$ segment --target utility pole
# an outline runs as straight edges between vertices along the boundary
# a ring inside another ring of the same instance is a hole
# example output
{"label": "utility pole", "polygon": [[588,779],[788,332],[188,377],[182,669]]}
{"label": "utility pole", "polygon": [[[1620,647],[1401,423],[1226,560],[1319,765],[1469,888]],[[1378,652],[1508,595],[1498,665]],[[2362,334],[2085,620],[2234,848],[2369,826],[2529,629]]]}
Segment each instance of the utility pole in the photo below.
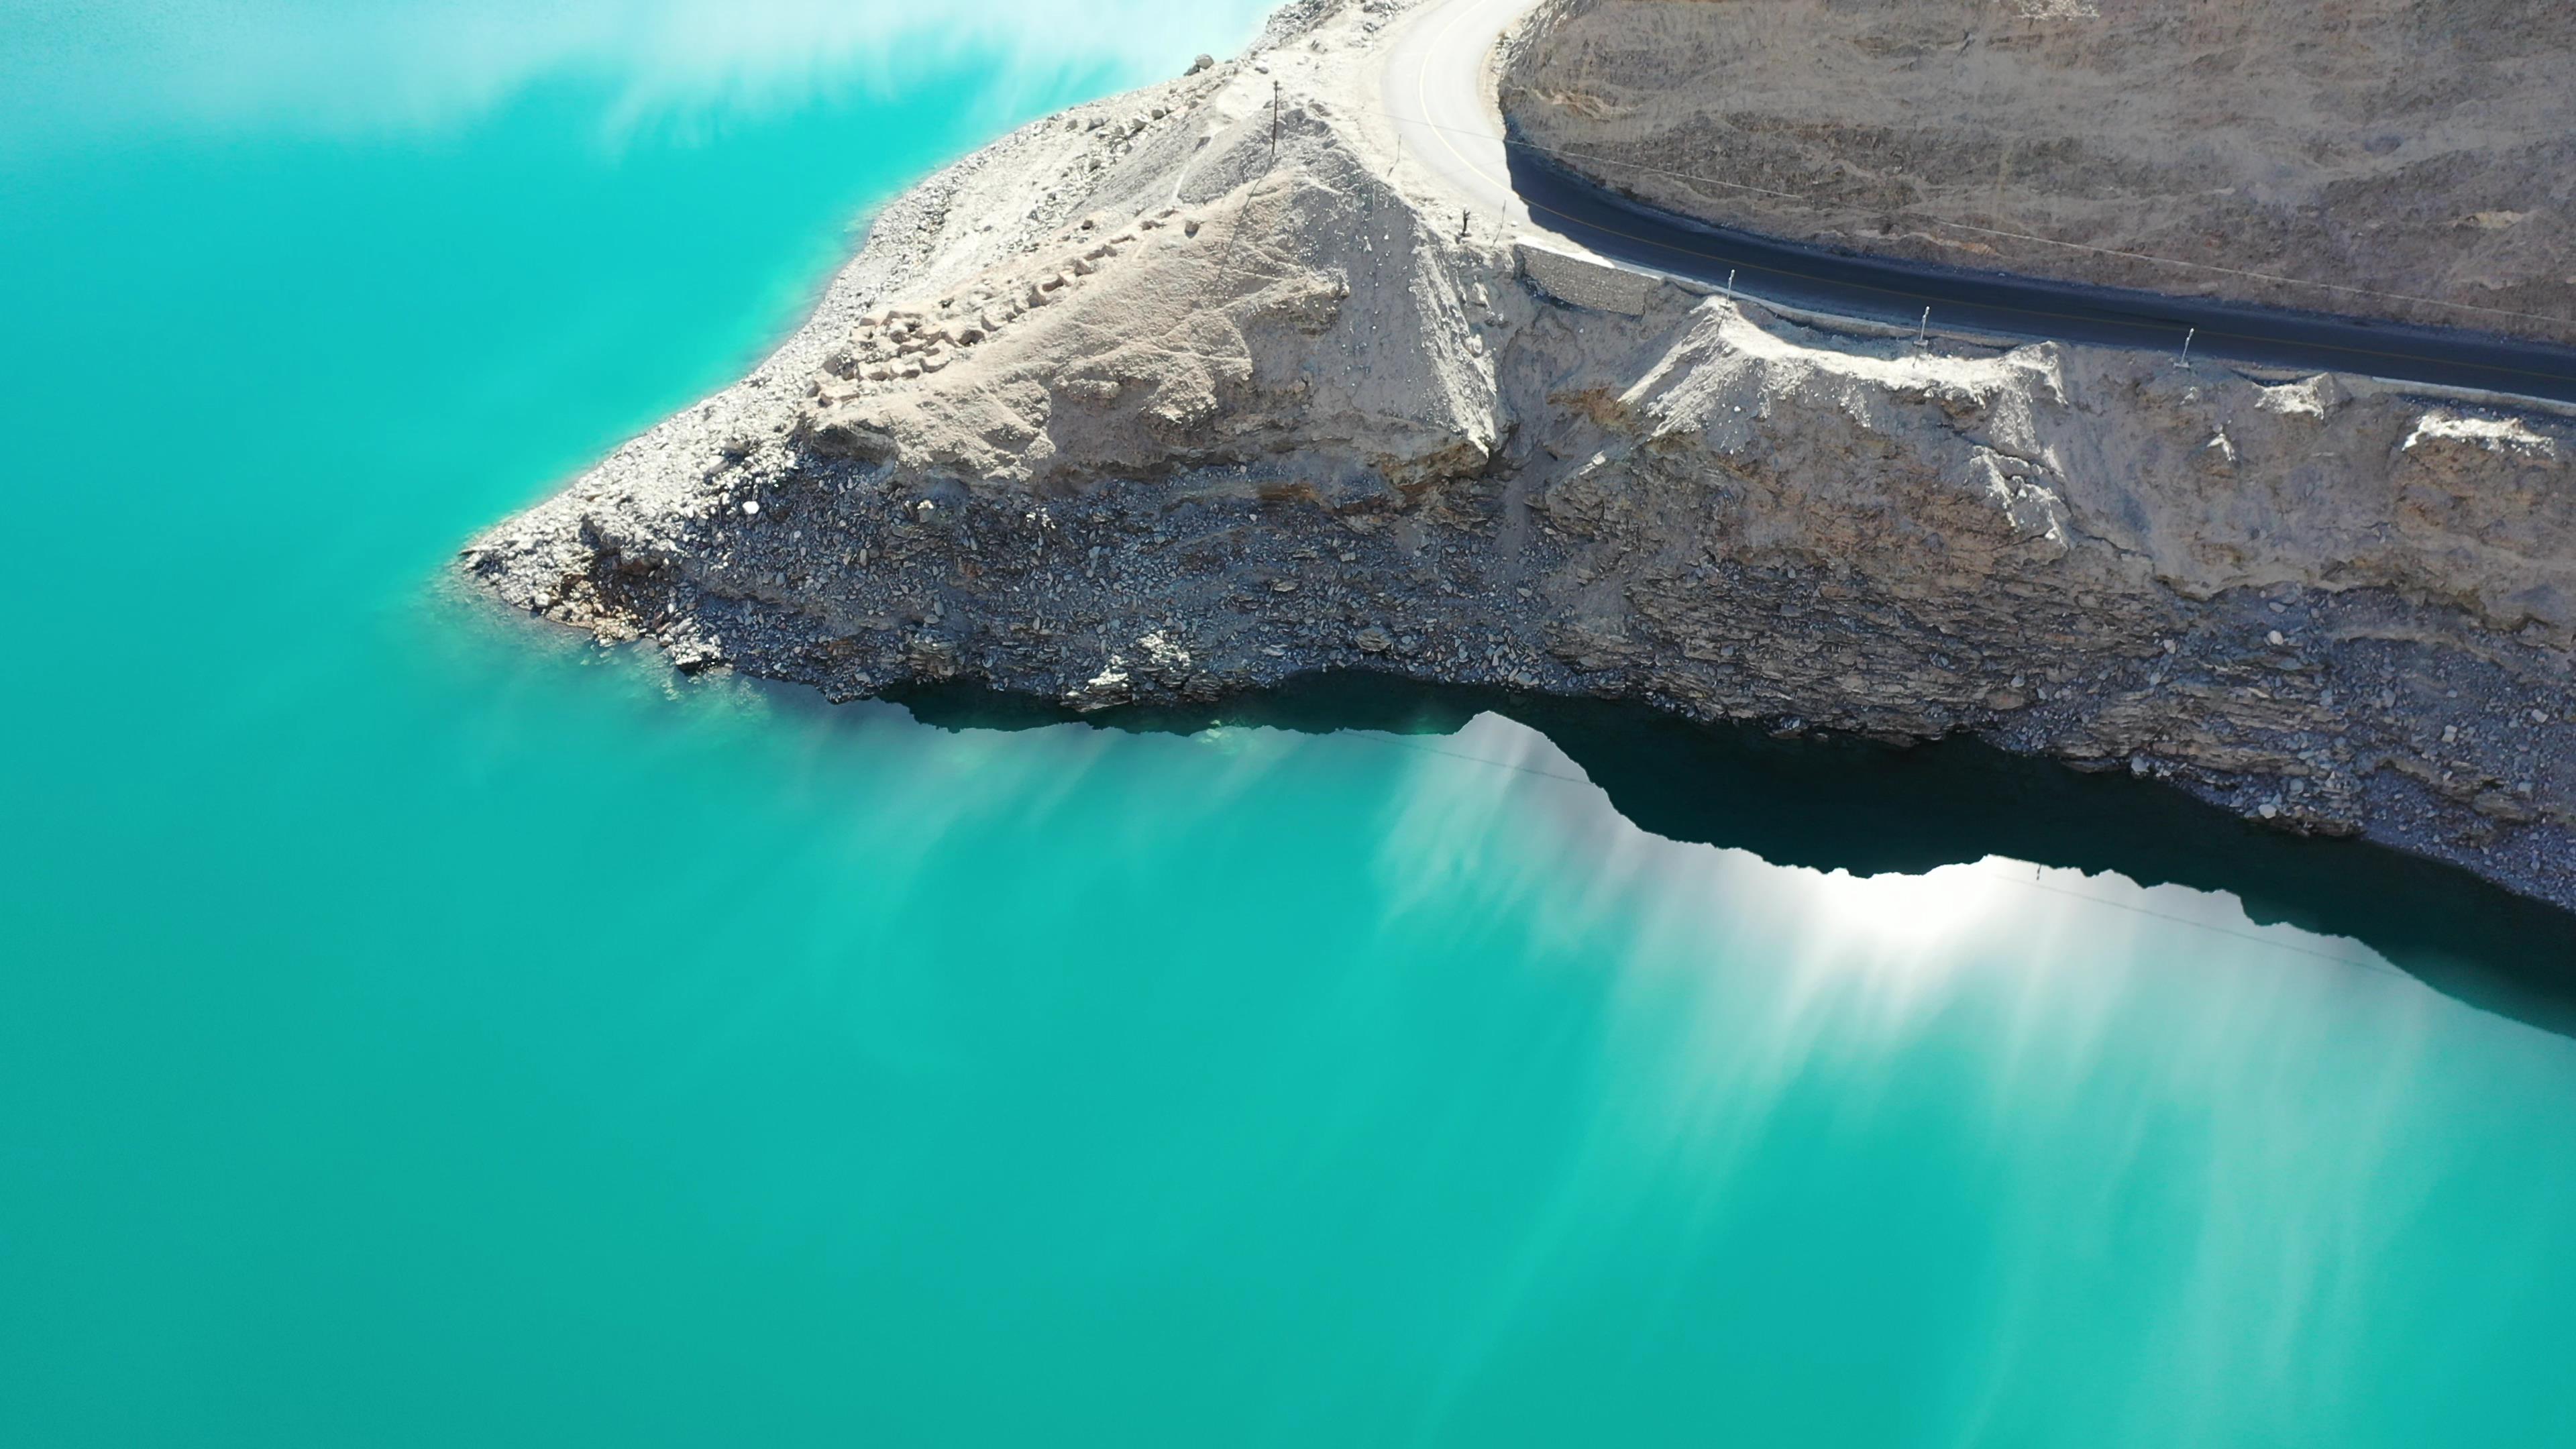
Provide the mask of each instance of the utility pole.
{"label": "utility pole", "polygon": [[1274,78],[1274,121],[1271,149],[1274,162],[1280,139],[1281,111],[1281,82]]}

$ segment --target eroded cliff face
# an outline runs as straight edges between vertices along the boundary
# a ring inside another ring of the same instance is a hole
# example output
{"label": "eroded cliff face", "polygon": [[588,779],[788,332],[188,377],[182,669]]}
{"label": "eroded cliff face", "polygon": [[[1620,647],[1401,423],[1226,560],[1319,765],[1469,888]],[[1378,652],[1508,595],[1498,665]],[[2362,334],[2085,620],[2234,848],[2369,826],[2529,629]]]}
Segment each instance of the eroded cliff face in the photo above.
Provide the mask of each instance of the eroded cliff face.
{"label": "eroded cliff face", "polygon": [[2085,766],[2147,773],[2286,829],[2371,835],[2576,906],[2576,462],[2576,424],[2332,377],[2261,378],[2138,355],[2044,345],[1981,353],[1812,330],[1748,304],[1606,272],[1622,311],[1569,305],[1591,263],[1458,232],[1445,204],[1413,195],[1348,87],[1386,6],[1315,7],[1290,18],[1255,57],[1025,129],[894,206],[809,325],[745,381],[633,441],[568,490],[472,543],[464,568],[507,601],[609,640],[652,639],[685,671],[726,666],[855,698],[916,682],[968,679],[1089,709],[1144,700],[1212,701],[1314,670],[1363,668],[1444,681],[1645,700],[1688,715],[1915,740],[1962,730]]}
{"label": "eroded cliff face", "polygon": [[1517,131],[1576,170],[1672,211],[1782,236],[1972,266],[2576,341],[2576,84],[2576,8],[2551,0],[1840,0],[1544,0],[1509,47],[1502,101]]}

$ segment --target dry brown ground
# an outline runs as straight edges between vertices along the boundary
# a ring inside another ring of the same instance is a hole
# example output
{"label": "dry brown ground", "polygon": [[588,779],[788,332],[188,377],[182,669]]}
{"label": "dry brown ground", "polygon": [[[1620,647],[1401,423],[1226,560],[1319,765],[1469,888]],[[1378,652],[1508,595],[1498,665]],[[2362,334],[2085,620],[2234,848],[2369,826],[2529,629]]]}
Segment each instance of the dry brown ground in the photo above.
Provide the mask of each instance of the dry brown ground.
{"label": "dry brown ground", "polygon": [[1902,254],[2087,280],[2576,339],[2576,6],[2560,0],[1548,0],[1509,52],[1503,105],[1519,133],[1645,200],[1727,224]]}

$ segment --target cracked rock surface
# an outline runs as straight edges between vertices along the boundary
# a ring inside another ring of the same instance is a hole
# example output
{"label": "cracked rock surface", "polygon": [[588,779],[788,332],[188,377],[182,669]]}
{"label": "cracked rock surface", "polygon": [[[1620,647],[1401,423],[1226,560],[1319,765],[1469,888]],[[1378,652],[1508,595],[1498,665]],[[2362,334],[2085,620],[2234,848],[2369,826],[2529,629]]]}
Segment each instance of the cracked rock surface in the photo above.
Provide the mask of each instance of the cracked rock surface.
{"label": "cracked rock surface", "polygon": [[1914,741],[1968,730],[2020,751],[2153,776],[2285,830],[2360,836],[2459,863],[2521,892],[2576,907],[2576,427],[2563,417],[2419,396],[2368,379],[2259,377],[2114,351],[2040,345],[1975,353],[1812,329],[1747,304],[1649,282],[1639,316],[1567,306],[1526,281],[1521,247],[1459,231],[1454,206],[1414,193],[1366,104],[1373,39],[1396,5],[1294,5],[1246,58],[1032,125],[935,177],[887,210],[810,321],[746,379],[631,441],[566,490],[470,543],[461,567],[506,602],[610,640],[651,639],[684,672],[726,667],[855,699],[905,685],[965,679],[1087,710],[1144,700],[1207,701],[1332,668],[1650,702],[1685,715]]}

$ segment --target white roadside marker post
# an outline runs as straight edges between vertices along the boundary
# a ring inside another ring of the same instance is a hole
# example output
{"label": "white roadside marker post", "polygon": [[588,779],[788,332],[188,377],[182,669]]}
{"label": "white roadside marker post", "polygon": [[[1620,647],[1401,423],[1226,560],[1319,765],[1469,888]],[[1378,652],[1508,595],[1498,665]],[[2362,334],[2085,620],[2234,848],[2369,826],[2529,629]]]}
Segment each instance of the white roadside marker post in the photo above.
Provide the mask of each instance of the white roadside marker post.
{"label": "white roadside marker post", "polygon": [[1918,328],[1917,347],[1922,348],[1928,347],[1928,321],[1931,309],[1928,305],[1924,310]]}
{"label": "white roadside marker post", "polygon": [[2189,355],[2192,342],[2196,336],[2196,328],[2188,328],[2177,366],[2187,369],[2190,365]]}

